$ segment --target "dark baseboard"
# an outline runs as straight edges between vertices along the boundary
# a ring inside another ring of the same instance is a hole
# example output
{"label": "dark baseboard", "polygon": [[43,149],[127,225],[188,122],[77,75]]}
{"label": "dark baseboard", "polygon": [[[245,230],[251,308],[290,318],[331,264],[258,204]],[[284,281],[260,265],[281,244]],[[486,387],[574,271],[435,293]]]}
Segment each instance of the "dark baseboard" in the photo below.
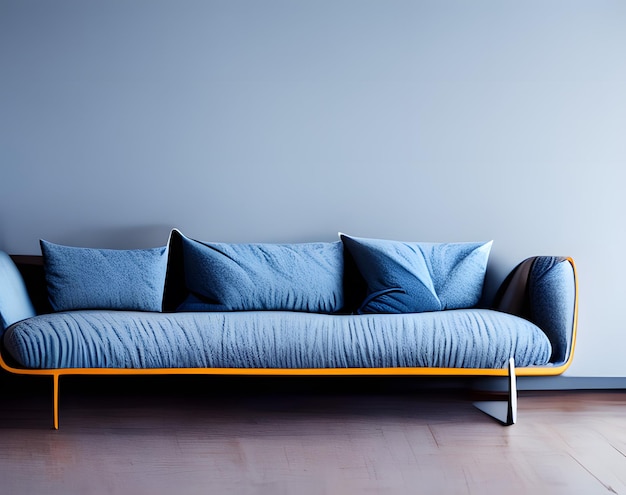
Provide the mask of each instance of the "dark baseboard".
{"label": "dark baseboard", "polygon": [[[517,386],[518,390],[530,391],[551,390],[607,390],[626,389],[626,377],[580,377],[556,376],[554,377],[518,377],[517,382]],[[506,388],[506,380],[498,378],[480,378],[473,381],[473,388],[480,390],[491,391],[504,391]]]}

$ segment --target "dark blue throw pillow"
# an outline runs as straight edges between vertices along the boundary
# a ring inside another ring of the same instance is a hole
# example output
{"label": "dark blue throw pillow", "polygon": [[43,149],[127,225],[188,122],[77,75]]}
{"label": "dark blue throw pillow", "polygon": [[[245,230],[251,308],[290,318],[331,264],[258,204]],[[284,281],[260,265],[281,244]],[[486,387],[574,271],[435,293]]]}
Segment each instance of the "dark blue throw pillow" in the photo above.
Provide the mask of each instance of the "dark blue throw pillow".
{"label": "dark blue throw pillow", "polygon": [[343,248],[341,242],[328,242],[283,244],[238,244],[202,242],[185,237],[180,232],[174,231],[181,238],[186,289],[190,292],[188,298],[178,307],[178,311],[222,311],[269,310],[302,311],[324,313],[335,313],[343,307]]}
{"label": "dark blue throw pillow", "polygon": [[367,296],[359,308],[358,313],[409,313],[475,307],[481,296],[487,263],[492,243],[423,243],[361,238],[340,234],[341,240],[354,259],[357,266],[367,285]]}
{"label": "dark blue throw pillow", "polygon": [[41,245],[49,299],[53,309],[57,311],[63,311],[83,309],[97,309],[161,311],[167,264],[167,246],[150,249],[124,250],[83,248],[59,245],[41,239]]}

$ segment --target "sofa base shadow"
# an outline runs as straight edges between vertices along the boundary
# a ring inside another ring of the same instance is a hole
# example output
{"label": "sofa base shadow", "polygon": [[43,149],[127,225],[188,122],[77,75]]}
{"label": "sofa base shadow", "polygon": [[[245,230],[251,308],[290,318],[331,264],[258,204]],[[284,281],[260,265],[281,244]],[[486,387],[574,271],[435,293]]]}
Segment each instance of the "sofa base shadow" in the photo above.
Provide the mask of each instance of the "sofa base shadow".
{"label": "sofa base shadow", "polygon": [[533,376],[559,375],[564,370],[560,368],[528,367],[515,369],[514,360],[510,360],[506,369],[443,368],[345,368],[299,369],[202,368],[140,369],[104,368],[60,369],[25,369],[9,366],[0,353],[0,367],[13,374],[35,376],[51,376],[53,380],[52,427],[56,430],[59,426],[60,376],[150,376],[182,375],[245,376],[292,376],[305,376],[328,377],[332,376],[355,377],[448,377],[470,377],[475,376],[508,378],[508,398],[504,401],[485,401],[475,402],[474,406],[507,427],[516,422],[517,404],[516,375]]}

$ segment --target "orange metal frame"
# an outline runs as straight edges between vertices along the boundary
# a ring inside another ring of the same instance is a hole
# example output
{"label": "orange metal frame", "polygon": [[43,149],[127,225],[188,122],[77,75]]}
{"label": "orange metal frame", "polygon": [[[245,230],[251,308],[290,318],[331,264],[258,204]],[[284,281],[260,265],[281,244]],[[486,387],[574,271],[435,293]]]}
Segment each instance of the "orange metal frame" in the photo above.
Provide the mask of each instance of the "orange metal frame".
{"label": "orange metal frame", "polygon": [[[439,376],[456,377],[479,376],[498,376],[507,377],[509,373],[507,368],[498,369],[486,368],[438,368],[416,367],[381,368],[310,368],[304,369],[282,368],[150,368],[146,369],[116,368],[78,368],[34,369],[18,368],[7,365],[0,352],[0,366],[7,371],[15,374],[37,376],[51,376],[53,380],[53,423],[54,429],[59,429],[59,380],[61,376],[70,375],[195,375],[270,376]],[[544,366],[515,368],[516,376],[555,376],[563,373],[570,365],[573,359],[577,332],[578,312],[578,284],[575,264],[573,258],[567,258],[574,270],[575,290],[575,300],[571,348],[568,360],[560,366]]]}

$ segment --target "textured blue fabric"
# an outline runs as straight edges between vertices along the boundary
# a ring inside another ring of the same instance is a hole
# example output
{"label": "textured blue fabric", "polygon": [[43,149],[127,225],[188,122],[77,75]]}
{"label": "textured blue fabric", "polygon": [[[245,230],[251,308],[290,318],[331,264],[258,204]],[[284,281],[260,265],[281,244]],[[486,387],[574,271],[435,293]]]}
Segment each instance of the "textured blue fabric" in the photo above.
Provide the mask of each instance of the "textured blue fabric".
{"label": "textured blue fabric", "polygon": [[5,347],[22,366],[33,368],[111,367],[130,368],[209,367],[230,368],[326,368],[415,367],[504,368],[512,355],[518,367],[548,364],[552,348],[546,336],[537,326],[524,319],[494,310],[468,309],[428,313],[360,315],[330,315],[299,312],[238,312],[162,313],[83,311],[42,315],[20,322],[7,329],[4,340]]}
{"label": "textured blue fabric", "polygon": [[525,318],[539,326],[549,339],[553,349],[551,360],[555,365],[563,364],[569,359],[572,348],[575,321],[576,291],[576,281],[574,268],[567,258],[551,256],[535,256],[527,259],[516,266],[501,284],[494,300],[494,309]]}
{"label": "textured blue fabric", "polygon": [[345,247],[353,257],[368,287],[368,294],[358,311],[362,314],[369,313],[406,313],[475,307],[480,299],[489,255],[492,243],[423,243],[359,238],[340,234]]}
{"label": "textured blue fabric", "polygon": [[542,256],[536,258],[529,275],[528,286],[528,292],[530,313],[529,318],[545,332],[552,344],[553,350],[551,360],[558,364],[566,362],[569,356],[572,340],[572,331],[574,323],[574,309],[576,297],[576,287],[573,267],[565,258]]}
{"label": "textured blue fabric", "polygon": [[330,313],[340,310],[343,305],[343,249],[340,242],[324,243],[276,244],[243,244],[205,243],[190,239],[180,234],[182,238],[185,280],[190,295],[179,307],[180,311],[284,310]]}
{"label": "textured blue fabric", "polygon": [[167,247],[149,249],[127,250],[97,249],[63,246],[42,240],[41,245],[49,299],[53,309],[59,311],[82,309],[119,309],[149,311],[161,311],[167,263]]}
{"label": "textured blue fabric", "polygon": [[35,316],[35,311],[26,289],[24,282],[20,273],[8,254],[0,251],[0,336],[7,327],[18,321]]}

